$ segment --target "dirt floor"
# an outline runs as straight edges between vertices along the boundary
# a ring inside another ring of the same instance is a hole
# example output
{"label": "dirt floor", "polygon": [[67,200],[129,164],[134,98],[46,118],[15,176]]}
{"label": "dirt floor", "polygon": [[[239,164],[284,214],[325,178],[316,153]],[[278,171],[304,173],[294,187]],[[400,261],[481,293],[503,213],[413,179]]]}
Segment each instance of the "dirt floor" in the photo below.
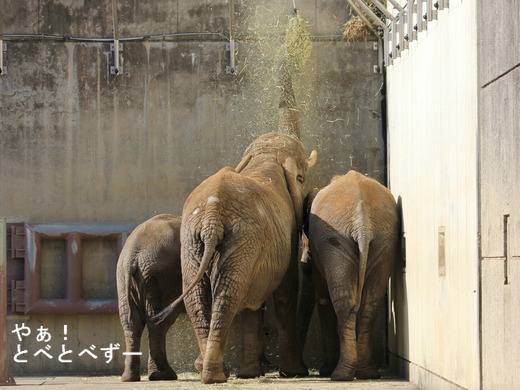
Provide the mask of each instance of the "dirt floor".
{"label": "dirt floor", "polygon": [[100,388],[105,389],[197,389],[220,388],[247,389],[296,389],[300,390],[307,389],[347,389],[408,390],[418,390],[418,388],[407,381],[393,375],[389,372],[382,371],[383,379],[346,382],[333,382],[329,379],[311,375],[307,378],[291,379],[280,378],[277,374],[271,373],[262,378],[247,380],[241,379],[231,376],[228,382],[224,384],[206,385],[200,384],[198,373],[180,373],[178,381],[158,382],[151,382],[143,375],[141,382],[122,383],[119,376],[67,377],[15,377],[16,386],[11,388],[34,389],[41,386],[49,386],[53,389],[75,389],[82,390],[87,389],[92,390]]}

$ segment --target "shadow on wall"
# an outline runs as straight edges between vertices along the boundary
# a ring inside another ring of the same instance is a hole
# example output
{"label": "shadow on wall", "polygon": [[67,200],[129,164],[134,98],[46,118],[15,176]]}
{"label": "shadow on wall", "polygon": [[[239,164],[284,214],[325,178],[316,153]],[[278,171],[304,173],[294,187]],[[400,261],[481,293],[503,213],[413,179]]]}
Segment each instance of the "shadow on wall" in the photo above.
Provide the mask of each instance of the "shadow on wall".
{"label": "shadow on wall", "polygon": [[391,274],[389,285],[388,310],[388,349],[390,366],[392,370],[399,373],[401,377],[409,379],[409,332],[408,309],[406,274],[406,232],[403,219],[402,197],[398,195],[397,203],[400,225],[400,252]]}

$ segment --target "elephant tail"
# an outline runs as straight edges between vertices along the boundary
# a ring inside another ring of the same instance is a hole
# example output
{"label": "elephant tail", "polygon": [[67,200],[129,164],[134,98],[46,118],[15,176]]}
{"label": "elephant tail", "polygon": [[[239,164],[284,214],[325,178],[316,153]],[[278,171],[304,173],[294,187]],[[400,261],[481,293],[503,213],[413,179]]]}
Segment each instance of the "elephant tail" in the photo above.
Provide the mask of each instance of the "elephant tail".
{"label": "elephant tail", "polygon": [[368,253],[370,241],[366,239],[361,239],[363,240],[358,241],[359,253],[360,253],[359,260],[359,271],[358,288],[356,302],[354,309],[354,312],[357,313],[361,305],[362,298],[362,294],[365,280],[368,258]]}
{"label": "elephant tail", "polygon": [[[184,299],[201,280],[208,268],[215,254],[215,247],[221,242],[223,238],[224,227],[223,226],[218,218],[208,218],[209,222],[204,224],[200,232],[200,236],[201,240],[204,244],[204,250],[198,271],[193,281],[183,292],[177,299],[159,313],[150,319],[156,324],[159,323],[166,319],[173,311],[177,305],[183,301]],[[206,213],[206,214],[214,212],[212,206]]]}

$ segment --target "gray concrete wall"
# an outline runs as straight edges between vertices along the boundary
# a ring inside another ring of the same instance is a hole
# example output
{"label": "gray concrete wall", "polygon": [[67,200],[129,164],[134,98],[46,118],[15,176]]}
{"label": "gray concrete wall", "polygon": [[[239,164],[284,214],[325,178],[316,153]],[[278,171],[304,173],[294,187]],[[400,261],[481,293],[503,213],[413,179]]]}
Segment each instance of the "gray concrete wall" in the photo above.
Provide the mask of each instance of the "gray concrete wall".
{"label": "gray concrete wall", "polygon": [[389,345],[393,363],[409,375],[410,381],[425,389],[478,389],[480,384],[479,355],[479,296],[478,229],[478,179],[477,128],[478,124],[477,55],[477,18],[475,2],[451,1],[449,8],[438,12],[438,19],[429,23],[427,31],[421,32],[407,50],[387,68],[388,91],[389,183],[392,192],[402,207],[406,263],[398,264],[392,277],[389,332]]}
{"label": "gray concrete wall", "polygon": [[[56,39],[6,38],[8,74],[0,80],[0,216],[21,216],[27,222],[140,222],[158,213],[180,214],[184,200],[196,185],[225,165],[235,166],[249,143],[260,134],[277,129],[277,96],[273,71],[276,33],[261,41],[254,41],[255,33],[276,32],[277,22],[285,22],[293,3],[278,1],[261,2],[245,1],[236,3],[237,61],[238,74],[231,76],[224,73],[229,61],[225,46],[229,23],[229,1],[144,2],[118,1],[119,32],[122,38],[146,34],[204,32],[218,33],[204,36],[173,36],[165,39],[124,41],[122,56],[124,74],[115,77],[108,70],[113,61],[108,42],[90,42]],[[370,42],[347,43],[340,40],[314,39],[311,58],[301,78],[294,81],[300,108],[302,139],[308,151],[314,148],[319,152],[318,163],[312,171],[307,187],[324,186],[331,175],[356,169],[380,180],[384,179],[384,169],[380,101],[381,75],[372,73],[378,57]],[[76,353],[95,344],[98,353],[110,343],[123,345],[122,333],[117,316],[18,316],[8,317],[8,331],[23,322],[33,330],[32,336],[20,344],[14,334],[9,333],[9,367],[15,375],[43,375],[47,373],[121,373],[123,356],[116,353],[112,362],[80,360],[73,364],[63,364],[56,361],[62,347],[63,325],[69,324],[69,347]],[[24,33],[101,38],[113,36],[110,1],[81,2],[28,0],[24,2],[0,2],[3,34]],[[304,17],[310,21],[313,35],[341,35],[341,26],[351,15],[343,0],[324,1],[296,2]],[[191,370],[197,349],[187,321],[184,317],[171,331],[168,346],[175,370]],[[35,340],[39,326],[50,329],[54,336],[51,345],[53,360],[32,355],[44,345]],[[316,337],[311,337],[307,356],[312,367],[319,364],[320,349]],[[236,367],[238,348],[235,330],[227,355],[232,368]],[[30,352],[27,363],[13,363],[19,345]],[[378,361],[384,360],[384,339],[378,343]],[[269,323],[271,346],[275,335],[273,323]],[[276,351],[273,346],[272,358],[276,361]]]}
{"label": "gray concrete wall", "polygon": [[517,107],[520,97],[520,29],[516,18],[520,13],[520,3],[502,0],[493,2],[479,2],[479,103],[481,208],[480,212],[481,250],[482,261],[481,270],[482,298],[482,389],[518,388],[520,381],[518,362],[520,355],[520,313],[518,304],[520,297],[520,193],[520,138],[518,134],[520,127],[520,112]]}

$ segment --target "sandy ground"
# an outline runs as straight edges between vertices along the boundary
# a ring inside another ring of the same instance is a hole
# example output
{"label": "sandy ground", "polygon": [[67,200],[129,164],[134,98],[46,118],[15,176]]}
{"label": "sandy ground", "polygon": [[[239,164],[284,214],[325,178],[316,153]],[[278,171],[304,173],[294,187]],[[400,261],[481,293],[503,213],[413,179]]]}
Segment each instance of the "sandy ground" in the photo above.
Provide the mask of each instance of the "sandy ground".
{"label": "sandy ground", "polygon": [[348,382],[333,382],[329,379],[312,376],[306,378],[292,379],[280,378],[276,373],[270,373],[261,378],[246,380],[231,376],[226,384],[205,385],[201,384],[197,373],[179,373],[179,381],[151,382],[144,375],[140,382],[122,383],[119,376],[67,377],[15,377],[16,386],[3,387],[6,388],[34,389],[43,386],[52,389],[77,389],[81,390],[108,389],[199,389],[217,388],[250,389],[343,389],[410,390],[415,390],[419,388],[400,378],[388,372],[382,372],[384,378],[377,380],[368,380]]}

